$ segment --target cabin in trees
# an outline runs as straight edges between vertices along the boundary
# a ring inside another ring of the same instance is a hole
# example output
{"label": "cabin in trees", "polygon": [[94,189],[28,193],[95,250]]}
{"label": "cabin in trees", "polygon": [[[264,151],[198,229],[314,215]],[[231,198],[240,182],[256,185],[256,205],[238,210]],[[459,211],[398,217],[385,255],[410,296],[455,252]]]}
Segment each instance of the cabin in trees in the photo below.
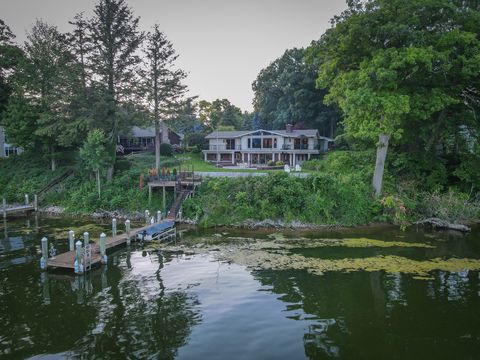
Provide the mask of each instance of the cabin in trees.
{"label": "cabin in trees", "polygon": [[23,151],[22,148],[17,147],[8,143],[6,137],[5,132],[3,127],[0,127],[0,158],[4,158],[21,153]]}
{"label": "cabin in trees", "polygon": [[244,131],[215,131],[205,137],[209,143],[207,148],[203,152],[205,161],[233,165],[241,163],[251,165],[259,165],[266,164],[270,161],[281,161],[285,164],[293,166],[297,164],[301,164],[315,155],[328,151],[329,146],[334,140],[319,135],[318,131],[313,129],[301,130],[294,130],[292,125],[287,125],[286,130],[266,130]]}
{"label": "cabin in trees", "polygon": [[[134,126],[129,134],[123,134],[119,136],[117,149],[118,149],[120,153],[128,153],[140,151],[155,150],[155,130],[153,127],[147,128],[142,128]],[[176,132],[166,126],[162,126],[160,132],[161,143],[168,143],[174,146],[181,146],[183,141],[183,135]]]}

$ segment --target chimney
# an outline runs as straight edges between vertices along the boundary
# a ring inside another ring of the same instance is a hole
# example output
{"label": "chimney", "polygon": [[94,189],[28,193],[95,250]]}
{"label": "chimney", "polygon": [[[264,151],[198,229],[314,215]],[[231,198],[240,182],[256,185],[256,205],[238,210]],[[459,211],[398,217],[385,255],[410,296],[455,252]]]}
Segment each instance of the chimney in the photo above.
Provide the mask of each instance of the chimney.
{"label": "chimney", "polygon": [[287,124],[286,127],[286,132],[288,133],[292,133],[293,131],[293,125],[291,124]]}

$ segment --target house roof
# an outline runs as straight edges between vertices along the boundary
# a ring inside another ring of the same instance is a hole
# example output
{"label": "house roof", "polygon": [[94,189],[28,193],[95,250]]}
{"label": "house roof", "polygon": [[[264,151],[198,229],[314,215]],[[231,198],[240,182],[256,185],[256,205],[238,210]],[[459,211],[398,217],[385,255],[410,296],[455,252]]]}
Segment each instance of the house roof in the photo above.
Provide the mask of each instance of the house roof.
{"label": "house roof", "polygon": [[314,129],[296,130],[292,130],[290,133],[285,130],[266,130],[258,129],[260,130],[248,131],[215,131],[206,136],[206,139],[211,139],[222,138],[220,139],[236,138],[240,137],[257,132],[262,131],[286,137],[298,138],[299,137],[318,137],[318,130]]}
{"label": "house roof", "polygon": [[[154,127],[145,128],[141,128],[137,126],[133,126],[131,131],[130,136],[136,138],[142,138],[155,137],[155,131]],[[181,139],[183,139],[183,134],[178,133],[173,130],[170,128],[168,128],[170,132],[177,134],[180,138]]]}

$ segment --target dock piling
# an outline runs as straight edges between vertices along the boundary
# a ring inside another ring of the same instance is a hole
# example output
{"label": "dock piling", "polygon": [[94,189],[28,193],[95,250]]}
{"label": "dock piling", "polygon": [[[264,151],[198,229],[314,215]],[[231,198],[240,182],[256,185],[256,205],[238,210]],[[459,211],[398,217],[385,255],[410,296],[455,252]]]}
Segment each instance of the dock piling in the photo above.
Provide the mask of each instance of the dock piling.
{"label": "dock piling", "polygon": [[89,244],[89,234],[88,232],[84,232],[83,237],[84,235],[84,247],[88,246]]}
{"label": "dock piling", "polygon": [[157,222],[160,223],[162,219],[162,213],[161,211],[157,211]]}
{"label": "dock piling", "polygon": [[127,245],[130,245],[131,241],[130,236],[130,229],[131,231],[130,227],[131,223],[130,225],[130,220],[127,219],[125,223],[125,226],[127,238],[126,243],[127,241]]}
{"label": "dock piling", "polygon": [[115,239],[117,234],[117,220],[118,219],[114,218],[112,220],[112,238]]}
{"label": "dock piling", "polygon": [[77,274],[81,274],[83,273],[82,254],[82,244],[80,240],[76,243],[76,249],[74,267],[74,272]]}
{"label": "dock piling", "polygon": [[[107,263],[106,246],[106,234],[104,233],[103,232],[100,236],[100,240],[99,245],[100,249],[101,261],[104,265],[105,264]],[[114,220],[116,221],[115,218]],[[116,228],[116,223],[115,226]],[[115,230],[116,232],[116,229]]]}
{"label": "dock piling", "polygon": [[36,194],[34,194],[34,211],[37,212],[38,210],[38,195]]}
{"label": "dock piling", "polygon": [[148,225],[149,223],[150,218],[150,214],[149,210],[145,210],[145,214],[144,212],[145,218],[145,224]]}
{"label": "dock piling", "polygon": [[6,218],[6,213],[7,205],[6,200],[7,199],[3,198],[2,202],[3,216],[5,220]]}
{"label": "dock piling", "polygon": [[46,270],[48,265],[48,239],[45,237],[44,236],[41,240],[41,248],[42,256],[40,260],[40,266],[42,270]]}
{"label": "dock piling", "polygon": [[25,205],[29,205],[29,195],[27,194],[25,194]]}
{"label": "dock piling", "polygon": [[69,250],[72,251],[74,250],[74,243],[75,235],[73,230],[70,230],[68,234],[69,242]]}

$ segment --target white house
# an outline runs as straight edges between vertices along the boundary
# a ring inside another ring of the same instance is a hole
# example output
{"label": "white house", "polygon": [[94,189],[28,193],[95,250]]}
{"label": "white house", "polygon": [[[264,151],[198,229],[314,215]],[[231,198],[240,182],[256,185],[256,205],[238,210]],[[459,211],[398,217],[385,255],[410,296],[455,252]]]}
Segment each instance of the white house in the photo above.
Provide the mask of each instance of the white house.
{"label": "white house", "polygon": [[319,135],[318,131],[313,129],[301,130],[293,130],[292,125],[287,125],[286,130],[269,130],[241,131],[215,131],[205,137],[209,141],[208,148],[203,151],[205,161],[227,164],[247,163],[249,165],[267,164],[271,159],[275,162],[282,161],[286,164],[294,166],[310,159],[312,155],[317,155],[328,150],[328,144],[334,140]]}

